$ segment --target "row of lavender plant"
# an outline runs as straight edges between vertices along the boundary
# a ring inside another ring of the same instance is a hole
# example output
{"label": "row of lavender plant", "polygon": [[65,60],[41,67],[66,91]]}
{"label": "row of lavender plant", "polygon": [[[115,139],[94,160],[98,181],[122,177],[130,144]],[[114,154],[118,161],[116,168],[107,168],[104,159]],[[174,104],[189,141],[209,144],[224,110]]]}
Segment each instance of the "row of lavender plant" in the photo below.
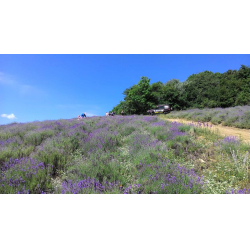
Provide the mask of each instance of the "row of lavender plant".
{"label": "row of lavender plant", "polygon": [[[119,147],[122,143],[122,138],[133,133],[131,150],[138,153],[145,150],[158,151],[160,146],[164,150],[167,149],[156,140],[151,138],[146,134],[144,138],[141,134],[143,127],[157,120],[156,118],[148,117],[110,117],[86,119],[82,122],[72,120],[64,121],[46,121],[41,123],[37,122],[26,124],[15,124],[8,126],[2,126],[0,131],[1,141],[1,193],[29,192],[33,193],[42,192],[52,192],[53,190],[51,179],[60,175],[60,171],[65,172],[68,176],[63,178],[63,183],[73,181],[80,182],[84,178],[97,178],[97,181],[103,183],[107,182],[112,183],[121,182],[120,192],[128,192],[129,187],[134,183],[127,183],[127,175],[136,175],[137,171],[136,168],[127,173],[123,166],[123,156],[119,154]],[[35,170],[30,173],[30,169]],[[65,192],[62,188],[60,192]],[[76,157],[75,152],[79,153]]]}
{"label": "row of lavender plant", "polygon": [[[87,159],[81,155],[75,159],[74,166],[67,172],[72,175],[67,175],[62,185],[62,189],[59,188],[58,192],[67,193],[140,193],[200,193],[204,183],[200,177],[195,174],[193,170],[187,170],[184,166],[180,167],[174,160],[170,161],[164,156],[168,151],[165,141],[173,139],[185,135],[185,133],[177,131],[181,124],[167,124],[164,122],[159,122],[157,118],[149,117],[117,117],[110,119],[102,119],[96,126],[106,128],[106,134],[109,132],[108,127],[117,129],[112,132],[119,136],[126,135],[127,148],[128,152],[121,152],[116,146],[117,151],[112,153],[107,159],[106,155],[103,151],[99,151],[97,146],[95,153],[93,150]],[[166,128],[167,132],[166,137],[164,142],[155,138],[155,137],[146,131],[156,127]],[[130,162],[130,167],[125,167]]]}
{"label": "row of lavender plant", "polygon": [[199,109],[193,109],[182,111],[175,111],[169,114],[168,115],[169,118],[183,118],[189,120],[204,122],[211,122],[211,123],[216,125],[218,124],[222,124],[226,126],[233,126],[233,127],[249,129],[250,127],[250,106],[235,106],[237,107],[223,108]]}
{"label": "row of lavender plant", "polygon": [[187,159],[195,152],[202,151],[199,144],[195,142],[190,134],[191,127],[178,123],[171,123],[163,121],[156,117],[140,116],[99,117],[87,118],[79,121],[71,119],[67,120],[37,122],[22,124],[15,124],[0,126],[0,166],[1,170],[0,181],[0,193],[127,193],[201,193],[206,192],[206,185],[202,177],[196,174],[190,167],[184,166]]}

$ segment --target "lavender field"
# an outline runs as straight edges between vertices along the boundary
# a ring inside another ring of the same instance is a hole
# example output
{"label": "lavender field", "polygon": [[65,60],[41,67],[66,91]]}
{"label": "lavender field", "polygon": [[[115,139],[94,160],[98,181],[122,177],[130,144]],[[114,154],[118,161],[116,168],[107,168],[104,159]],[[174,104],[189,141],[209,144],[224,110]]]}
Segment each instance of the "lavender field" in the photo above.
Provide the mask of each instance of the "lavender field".
{"label": "lavender field", "polygon": [[169,118],[181,118],[194,121],[206,122],[210,122],[215,125],[220,124],[227,126],[235,127],[239,128],[250,129],[250,106],[238,106],[234,107],[225,108],[197,109],[193,109],[182,111],[175,111],[169,114],[168,115]]}
{"label": "lavender field", "polygon": [[157,117],[135,116],[95,117],[78,120],[74,119],[25,123],[16,123],[0,126],[0,194],[7,194],[158,194],[190,194],[213,193],[250,193],[249,174],[250,161],[249,156],[250,146],[233,137],[222,138],[209,130],[208,124],[197,125],[184,125],[180,123],[164,121]]}

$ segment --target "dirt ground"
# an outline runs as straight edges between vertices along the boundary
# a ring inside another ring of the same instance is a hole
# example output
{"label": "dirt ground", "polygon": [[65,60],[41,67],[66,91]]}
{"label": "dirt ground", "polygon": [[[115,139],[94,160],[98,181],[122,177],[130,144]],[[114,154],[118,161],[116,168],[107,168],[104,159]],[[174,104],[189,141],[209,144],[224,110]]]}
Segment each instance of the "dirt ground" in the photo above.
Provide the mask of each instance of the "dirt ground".
{"label": "dirt ground", "polygon": [[[231,127],[224,126],[220,125],[214,125],[210,123],[208,123],[210,127],[211,124],[212,126],[210,129],[215,132],[219,132],[219,134],[226,137],[227,136],[237,136],[235,137],[240,138],[244,141],[248,143],[250,143],[250,130],[248,129],[242,129]],[[197,122],[194,122],[182,119],[175,119],[161,118],[164,119],[174,122],[174,121],[182,123],[196,123],[197,125]]]}

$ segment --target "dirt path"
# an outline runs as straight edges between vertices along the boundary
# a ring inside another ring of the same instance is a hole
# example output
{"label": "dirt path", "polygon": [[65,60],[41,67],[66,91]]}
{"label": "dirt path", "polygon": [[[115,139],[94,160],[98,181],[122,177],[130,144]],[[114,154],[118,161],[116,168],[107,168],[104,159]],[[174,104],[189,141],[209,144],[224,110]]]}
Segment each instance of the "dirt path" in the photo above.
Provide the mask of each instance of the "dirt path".
{"label": "dirt path", "polygon": [[[217,132],[218,131],[220,135],[225,136],[235,136],[242,139],[246,142],[250,143],[250,130],[248,129],[242,129],[231,127],[224,126],[220,125],[214,125],[208,122],[209,126],[213,125],[212,126],[210,129],[215,132]],[[182,119],[175,119],[161,118],[164,119],[174,122],[174,121],[182,123],[189,123],[198,124],[198,122],[194,122]]]}

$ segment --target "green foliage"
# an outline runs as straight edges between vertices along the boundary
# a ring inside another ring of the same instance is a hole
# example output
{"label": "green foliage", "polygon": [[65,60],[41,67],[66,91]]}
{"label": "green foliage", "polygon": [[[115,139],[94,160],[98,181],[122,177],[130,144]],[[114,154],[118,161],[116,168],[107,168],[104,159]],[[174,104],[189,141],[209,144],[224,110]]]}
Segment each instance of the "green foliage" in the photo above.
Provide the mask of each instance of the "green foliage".
{"label": "green foliage", "polygon": [[206,71],[190,75],[185,82],[181,82],[177,79],[171,79],[164,84],[159,81],[150,85],[149,84],[150,79],[146,77],[142,77],[138,84],[133,85],[131,88],[126,89],[123,93],[125,96],[124,100],[112,109],[118,114],[123,110],[127,114],[144,114],[148,109],[152,108],[156,105],[163,103],[168,103],[176,110],[184,110],[190,108],[210,108],[221,107],[225,108],[228,107],[241,106],[250,104],[250,68],[242,64],[239,70],[229,70],[224,73],[214,73],[210,71]]}
{"label": "green foliage", "polygon": [[147,109],[149,109],[153,107],[154,103],[154,97],[151,91],[151,88],[149,84],[150,80],[146,77],[141,77],[141,79],[137,85],[133,85],[126,93],[127,93],[125,98],[124,99],[127,104],[126,108],[126,112],[129,114],[141,114],[146,113]]}
{"label": "green foliage", "polygon": [[[149,86],[150,79],[146,77],[141,77],[141,79],[137,85],[133,85],[133,86],[125,90],[123,93],[125,96],[124,101],[120,101],[120,103],[111,110],[114,111],[118,114],[120,114],[122,110],[123,110],[125,114],[146,114],[146,111],[154,106],[159,101],[155,101],[158,99],[156,92],[152,92],[152,89],[150,84]],[[161,85],[163,84],[157,82],[157,86]],[[156,86],[153,87],[155,90]]]}
{"label": "green foliage", "polygon": [[120,101],[120,103],[111,110],[117,114],[121,114],[122,109],[124,112],[127,111],[125,104],[125,102],[124,101]]}
{"label": "green foliage", "polygon": [[181,102],[180,98],[181,96],[180,91],[178,87],[180,84],[179,80],[173,79],[169,81],[164,85],[163,92],[163,103],[167,103],[171,105],[170,106],[177,110],[181,108]]}
{"label": "green foliage", "polygon": [[158,81],[159,82],[153,83],[151,85],[151,90],[154,100],[156,103],[156,105],[158,101],[160,103],[164,102],[163,97],[163,92],[164,86],[162,82]]}

